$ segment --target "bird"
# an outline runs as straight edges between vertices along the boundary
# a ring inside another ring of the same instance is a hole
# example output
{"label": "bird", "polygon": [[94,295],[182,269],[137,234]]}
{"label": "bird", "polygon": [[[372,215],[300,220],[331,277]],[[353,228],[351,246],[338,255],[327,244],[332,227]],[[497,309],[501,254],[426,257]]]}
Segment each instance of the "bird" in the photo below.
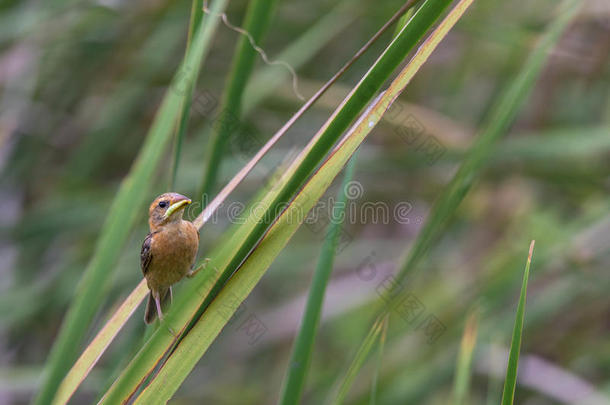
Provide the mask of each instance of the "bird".
{"label": "bird", "polygon": [[151,204],[149,208],[149,223],[150,231],[143,241],[140,257],[141,269],[146,280],[150,291],[148,297],[144,319],[146,325],[154,322],[157,316],[161,322],[163,318],[163,310],[167,310],[172,300],[172,285],[187,277],[193,277],[201,268],[193,269],[199,246],[199,233],[197,228],[189,221],[183,219],[184,209],[191,203],[190,199],[178,193],[170,192],[158,196]]}

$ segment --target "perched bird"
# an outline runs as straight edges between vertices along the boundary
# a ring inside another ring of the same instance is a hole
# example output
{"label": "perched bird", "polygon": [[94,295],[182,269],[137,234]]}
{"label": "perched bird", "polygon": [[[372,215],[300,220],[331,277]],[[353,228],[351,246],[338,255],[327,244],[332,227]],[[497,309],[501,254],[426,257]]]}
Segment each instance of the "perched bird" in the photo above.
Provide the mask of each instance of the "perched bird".
{"label": "perched bird", "polygon": [[161,321],[163,317],[163,310],[167,309],[172,300],[172,293],[171,286],[186,276],[191,277],[200,269],[193,270],[199,243],[199,234],[197,228],[190,222],[183,219],[184,208],[192,202],[189,198],[177,193],[165,193],[156,198],[149,207],[149,220],[150,232],[144,240],[141,250],[141,268],[150,291],[144,319],[147,324],[152,323],[158,315]]}

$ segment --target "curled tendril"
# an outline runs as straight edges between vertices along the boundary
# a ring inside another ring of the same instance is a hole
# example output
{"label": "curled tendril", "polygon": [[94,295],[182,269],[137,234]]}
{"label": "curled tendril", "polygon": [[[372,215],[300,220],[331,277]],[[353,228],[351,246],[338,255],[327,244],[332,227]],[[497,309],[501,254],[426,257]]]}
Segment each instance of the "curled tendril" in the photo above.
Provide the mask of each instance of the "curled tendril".
{"label": "curled tendril", "polygon": [[228,19],[226,13],[216,13],[211,11],[208,7],[208,0],[203,0],[203,12],[212,15],[219,16],[225,25],[230,29],[246,37],[254,50],[259,54],[264,62],[268,65],[281,65],[287,70],[288,70],[292,78],[292,85],[295,95],[301,100],[305,100],[305,99],[298,89],[298,77],[294,68],[287,62],[280,60],[270,60],[264,50],[256,44],[255,40],[249,32],[232,24]]}

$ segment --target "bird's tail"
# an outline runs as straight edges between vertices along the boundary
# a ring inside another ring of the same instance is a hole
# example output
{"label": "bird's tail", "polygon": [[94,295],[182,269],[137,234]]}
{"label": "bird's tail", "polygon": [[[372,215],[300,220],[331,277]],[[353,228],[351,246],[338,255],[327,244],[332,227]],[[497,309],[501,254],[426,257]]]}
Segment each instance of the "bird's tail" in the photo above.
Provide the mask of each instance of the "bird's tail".
{"label": "bird's tail", "polygon": [[[148,299],[145,311],[144,319],[146,324],[152,324],[158,316],[155,301],[152,291],[148,295]],[[161,308],[162,312],[164,312],[168,309],[171,304],[172,300],[172,291],[170,286],[169,288],[161,290],[159,294],[160,298]]]}

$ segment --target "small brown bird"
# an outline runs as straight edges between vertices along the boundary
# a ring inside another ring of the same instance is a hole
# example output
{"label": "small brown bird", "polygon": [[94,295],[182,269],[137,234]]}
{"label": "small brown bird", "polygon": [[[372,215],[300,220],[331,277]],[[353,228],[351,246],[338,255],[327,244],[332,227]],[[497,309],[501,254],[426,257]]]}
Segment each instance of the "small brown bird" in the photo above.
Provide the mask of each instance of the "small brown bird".
{"label": "small brown bird", "polygon": [[183,219],[184,208],[192,202],[189,198],[177,193],[165,193],[156,198],[149,208],[149,219],[150,233],[146,236],[141,249],[141,268],[146,279],[150,291],[144,319],[147,324],[152,323],[157,316],[163,320],[163,311],[171,304],[172,298],[171,286],[186,276],[191,278],[199,269],[193,271],[193,265],[197,254],[199,242],[199,234],[197,228],[190,222]]}

